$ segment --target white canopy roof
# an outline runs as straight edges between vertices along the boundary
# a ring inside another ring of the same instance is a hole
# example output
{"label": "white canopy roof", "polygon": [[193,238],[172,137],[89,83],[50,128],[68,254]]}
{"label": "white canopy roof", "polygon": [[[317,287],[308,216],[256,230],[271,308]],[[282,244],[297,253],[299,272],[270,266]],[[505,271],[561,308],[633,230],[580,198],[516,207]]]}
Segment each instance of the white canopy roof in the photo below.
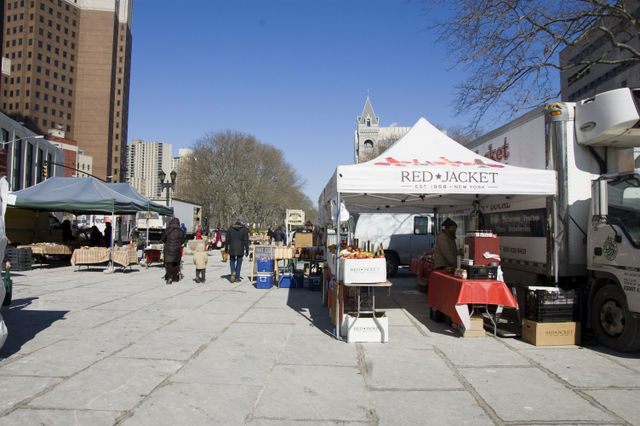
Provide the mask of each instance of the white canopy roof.
{"label": "white canopy roof", "polygon": [[482,205],[501,201],[508,197],[512,200],[552,195],[556,194],[556,173],[552,170],[529,169],[502,164],[484,157],[464,147],[437,129],[422,117],[406,134],[377,158],[361,164],[339,166],[319,197],[319,214],[322,221],[330,222],[331,202],[339,192],[349,212],[358,212],[382,210],[386,212],[430,212],[438,206],[471,206],[475,199]]}

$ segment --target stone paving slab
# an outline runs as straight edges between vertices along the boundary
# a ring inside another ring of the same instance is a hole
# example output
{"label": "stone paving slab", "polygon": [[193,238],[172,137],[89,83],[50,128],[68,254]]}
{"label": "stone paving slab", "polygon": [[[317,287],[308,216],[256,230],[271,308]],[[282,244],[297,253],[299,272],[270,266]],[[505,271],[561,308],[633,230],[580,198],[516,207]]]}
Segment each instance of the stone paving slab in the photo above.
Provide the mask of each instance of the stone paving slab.
{"label": "stone paving slab", "polygon": [[431,424],[436,425],[458,425],[467,424],[481,426],[495,424],[492,420],[478,405],[476,401],[468,392],[461,390],[443,391],[373,391],[372,396],[380,426],[413,425]]}
{"label": "stone paving slab", "polygon": [[596,401],[607,409],[617,414],[630,424],[636,426],[640,426],[640,410],[638,404],[640,400],[640,389],[626,390],[628,389],[609,389],[605,390],[592,390],[584,392],[593,397]]}
{"label": "stone paving slab", "polygon": [[372,389],[381,390],[416,390],[439,389],[446,390],[462,388],[462,384],[452,371],[448,368],[444,360],[433,350],[426,350],[395,348],[391,345],[368,344],[363,344],[363,348],[368,384]]}
{"label": "stone paving slab", "polygon": [[321,293],[298,289],[258,289],[248,279],[250,262],[243,264],[244,281],[230,284],[228,268],[215,252],[210,258],[206,284],[195,284],[191,257],[185,257],[185,280],[166,286],[161,267],[139,268],[106,275],[100,267],[76,272],[70,267],[46,268],[14,274],[14,304],[1,310],[9,328],[9,337],[0,354],[0,410],[0,425],[173,425],[192,424],[324,426],[332,425],[461,424],[533,425],[580,424],[639,425],[636,407],[640,394],[640,354],[619,354],[597,346],[535,347],[517,338],[462,338],[451,326],[430,321],[426,295],[415,290],[414,276],[402,271],[393,281],[390,295],[378,288],[377,305],[388,312],[390,343],[350,343],[335,339],[328,309],[322,306]]}
{"label": "stone paving slab", "polygon": [[545,372],[534,368],[519,368],[507,367],[505,368],[461,368],[460,372],[484,401],[486,401],[503,421],[522,422],[571,421],[607,422],[615,420],[610,416],[573,391],[547,376]]}
{"label": "stone paving slab", "polygon": [[132,409],[139,402],[141,397],[148,394],[168,376],[176,372],[183,365],[175,361],[136,359],[109,358],[95,364],[47,392],[31,400],[26,406],[34,408],[69,409],[81,409],[107,411],[126,411]]}
{"label": "stone paving slab", "polygon": [[261,387],[204,384],[200,383],[170,383],[156,390],[150,397],[145,399],[132,415],[121,423],[124,426],[162,426],[219,424],[224,425],[243,425],[248,413],[250,413],[261,391]]}
{"label": "stone paving slab", "polygon": [[98,411],[76,410],[52,410],[30,409],[19,409],[3,417],[0,417],[0,426],[33,425],[77,425],[108,426],[115,425],[118,417],[123,413]]}
{"label": "stone paving slab", "polygon": [[281,364],[312,365],[343,366],[355,366],[358,362],[358,354],[355,345],[349,345],[334,339],[327,339],[326,335],[316,334],[318,335],[291,335],[285,343],[278,361]]}
{"label": "stone paving slab", "polygon": [[359,369],[354,367],[308,366],[279,365],[274,367],[268,382],[253,415],[259,418],[301,420],[366,421],[371,417],[370,408],[364,381]]}
{"label": "stone paving slab", "polygon": [[599,354],[575,348],[568,348],[553,352],[537,349],[521,351],[526,355],[550,371],[557,375],[557,377],[573,386],[589,388],[615,387],[622,388],[639,386],[640,382],[640,374],[618,364]]}

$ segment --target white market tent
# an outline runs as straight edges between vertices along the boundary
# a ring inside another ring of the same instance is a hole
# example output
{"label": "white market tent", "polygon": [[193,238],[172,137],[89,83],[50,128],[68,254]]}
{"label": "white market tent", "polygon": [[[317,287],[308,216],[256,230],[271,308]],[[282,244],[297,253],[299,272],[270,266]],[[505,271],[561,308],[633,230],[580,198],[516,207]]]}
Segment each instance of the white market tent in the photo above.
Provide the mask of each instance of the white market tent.
{"label": "white market tent", "polygon": [[405,135],[378,157],[368,162],[351,165],[338,166],[319,198],[318,210],[321,222],[327,224],[335,223],[337,211],[341,201],[349,212],[416,212],[425,213],[436,212],[439,207],[459,206],[471,207],[475,201],[480,206],[504,201],[507,196],[512,201],[556,195],[556,173],[552,170],[530,169],[507,165],[488,159],[464,147],[433,126],[422,117]]}

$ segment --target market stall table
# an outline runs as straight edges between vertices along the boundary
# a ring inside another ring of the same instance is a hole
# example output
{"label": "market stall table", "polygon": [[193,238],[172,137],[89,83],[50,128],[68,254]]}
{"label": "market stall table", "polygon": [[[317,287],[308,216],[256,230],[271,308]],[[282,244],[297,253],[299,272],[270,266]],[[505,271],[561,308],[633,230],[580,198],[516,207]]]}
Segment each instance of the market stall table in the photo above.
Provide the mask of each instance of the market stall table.
{"label": "market stall table", "polygon": [[31,248],[32,255],[63,256],[70,256],[72,253],[72,249],[68,245],[51,243],[33,243],[35,244],[17,246],[17,248]]}
{"label": "market stall table", "polygon": [[[104,263],[109,261],[110,248],[102,247],[83,247],[75,250],[71,258],[71,265],[87,265]],[[138,263],[137,254],[137,250],[126,248],[127,249],[113,248],[113,262],[118,264],[125,268],[130,265]]]}
{"label": "market stall table", "polygon": [[462,279],[439,270],[431,273],[429,278],[428,295],[428,302],[430,306],[450,317],[453,322],[462,323],[467,330],[471,327],[468,304],[474,304],[507,306],[517,308],[518,306],[512,294],[503,281],[480,279]]}
{"label": "market stall table", "polygon": [[[378,330],[380,332],[381,342],[387,342],[388,338],[385,333],[385,329],[379,321],[376,310],[375,301],[376,288],[382,287],[385,288],[390,288],[392,284],[388,281],[380,283],[340,283],[347,287],[352,287],[356,288],[356,316],[347,329],[347,343],[351,342],[351,332],[360,319],[361,321],[361,315],[366,314],[370,315]],[[362,289],[366,287],[367,293],[367,297],[370,302],[368,309],[362,310]]]}

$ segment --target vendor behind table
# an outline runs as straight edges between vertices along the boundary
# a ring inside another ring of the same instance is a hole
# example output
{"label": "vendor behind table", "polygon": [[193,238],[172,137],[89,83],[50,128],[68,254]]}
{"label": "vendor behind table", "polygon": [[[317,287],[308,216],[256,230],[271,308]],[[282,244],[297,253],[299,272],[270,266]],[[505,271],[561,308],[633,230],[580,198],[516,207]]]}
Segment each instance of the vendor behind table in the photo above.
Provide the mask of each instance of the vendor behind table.
{"label": "vendor behind table", "polygon": [[455,234],[457,229],[457,224],[452,219],[448,218],[442,224],[443,229],[436,238],[434,252],[434,269],[442,269],[457,266],[457,257],[458,251],[456,243],[456,238]]}

